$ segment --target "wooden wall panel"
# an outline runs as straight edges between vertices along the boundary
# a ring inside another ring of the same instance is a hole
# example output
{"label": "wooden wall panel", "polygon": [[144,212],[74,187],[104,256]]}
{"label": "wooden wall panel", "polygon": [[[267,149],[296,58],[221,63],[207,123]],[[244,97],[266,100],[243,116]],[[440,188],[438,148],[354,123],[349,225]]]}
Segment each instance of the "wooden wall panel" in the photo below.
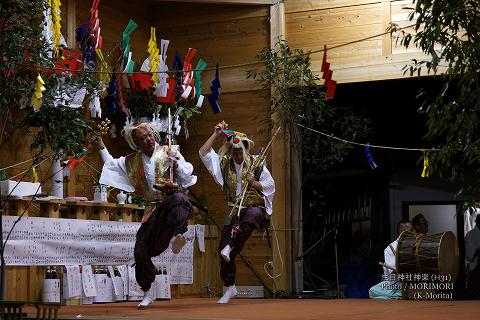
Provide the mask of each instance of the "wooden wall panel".
{"label": "wooden wall panel", "polygon": [[[410,21],[408,17],[411,11],[412,13],[412,5],[411,1],[407,0],[400,0],[392,3],[392,23],[398,25],[398,27],[403,28],[413,25],[415,22],[415,20]],[[399,32],[393,40],[392,46],[394,54],[414,53],[418,53],[420,51],[415,47],[413,46],[407,49],[400,44]],[[403,32],[414,35],[415,31],[413,26],[402,30]]]}
{"label": "wooden wall panel", "polygon": [[[122,32],[131,18],[140,26],[132,33],[131,42],[133,58],[139,65],[147,55],[146,51],[151,26],[157,27],[157,39],[166,38],[170,40],[167,64],[171,65],[175,50],[179,50],[183,56],[190,46],[200,50],[193,63],[200,57],[207,62],[209,67],[246,63],[255,61],[255,57],[263,47],[269,47],[269,36],[268,7],[188,4],[163,4],[159,5],[108,0],[102,0],[99,7],[101,32],[104,40],[102,51],[106,57],[119,45]],[[198,149],[211,133],[215,124],[222,120],[229,122],[232,128],[246,133],[260,146],[265,146],[269,139],[269,132],[261,132],[262,120],[270,117],[270,105],[263,97],[256,82],[246,79],[246,72],[253,66],[245,66],[220,71],[222,94],[220,98],[222,113],[218,115],[213,114],[206,100],[201,115],[189,120],[190,139],[183,143],[182,152],[194,165],[199,181],[193,189],[195,193],[207,199],[207,205],[216,221],[222,225],[226,206],[222,190],[203,167],[198,156]],[[172,289],[175,297],[221,294],[222,286],[219,276],[217,251],[218,241],[218,232],[212,224],[206,234],[207,253],[195,252],[195,263],[194,267],[195,281],[193,286],[181,285]],[[71,195],[93,197],[92,188],[101,170],[102,164],[97,151],[92,150],[81,165],[71,172],[75,182],[67,192]],[[29,147],[31,139],[25,132],[19,130],[3,148],[0,158],[2,167],[31,158]],[[262,266],[272,259],[271,252],[260,233],[256,232],[246,245],[245,254],[265,282],[270,284]],[[129,151],[119,134],[116,139],[104,138],[105,142],[114,157],[124,155]],[[238,258],[238,283],[245,285],[259,285],[260,283]],[[76,26],[88,21],[91,1],[76,1]],[[24,270],[16,269],[7,280],[14,284],[17,275],[28,273],[43,277],[43,268],[39,273],[34,269]],[[203,76],[203,90],[208,96],[211,81],[214,75],[214,71],[206,71]],[[38,299],[38,291],[23,291],[10,293],[9,297],[23,297],[26,293],[29,299]],[[29,168],[29,163],[8,170],[8,177]],[[46,175],[50,163],[46,162],[42,165],[42,175]],[[27,287],[39,289],[34,279],[30,279]],[[49,192],[51,183],[47,183],[42,191]],[[62,30],[67,33],[66,14]],[[106,59],[112,62],[113,54]],[[178,12],[183,13],[179,19]]]}
{"label": "wooden wall panel", "polygon": [[[292,47],[305,50],[321,50],[324,45],[332,49],[328,51],[329,62],[333,71],[333,79],[340,83],[403,78],[409,76],[403,74],[402,68],[414,58],[424,57],[417,48],[413,47],[406,49],[397,41],[399,33],[392,35],[379,35],[384,32],[391,22],[401,27],[413,24],[408,19],[409,12],[406,8],[411,6],[411,1],[407,0],[392,1],[352,0],[333,0],[329,1],[315,0],[300,0],[286,2],[286,37]],[[315,72],[321,74],[320,69],[323,53],[312,54],[312,65]],[[404,31],[412,33],[414,29],[410,28]]]}
{"label": "wooden wall panel", "polygon": [[[396,78],[408,77],[409,74],[404,75],[403,70],[404,66],[410,63],[412,58],[421,59],[426,57],[421,53],[407,53],[403,54],[397,54],[388,56],[376,57],[347,61],[349,62],[332,62],[331,67],[333,71],[333,79],[344,83],[349,82],[358,82],[378,80],[386,80]],[[313,70],[320,73],[321,67],[321,61],[316,61],[312,66]]]}
{"label": "wooden wall panel", "polygon": [[[177,4],[161,2],[157,1],[158,3],[155,7],[156,16],[155,17],[155,24],[168,26],[170,28],[175,27],[182,28],[193,24],[200,25],[205,25],[214,22],[232,22],[244,19],[259,17],[268,17],[268,6],[225,5],[192,3],[186,4]],[[168,25],[165,24],[161,21],[168,21]],[[154,5],[156,2],[152,1]]]}
{"label": "wooden wall panel", "polygon": [[[171,66],[176,49],[184,56],[189,47],[198,49],[197,55],[193,60],[196,65],[199,57],[207,62],[209,68],[213,68],[217,63],[221,66],[254,62],[261,49],[269,46],[268,7],[179,4],[172,6],[165,4],[158,7],[155,27],[157,27],[157,39],[163,38],[171,40],[168,52],[167,65]],[[203,105],[202,114],[188,121],[190,137],[188,141],[182,141],[182,153],[194,166],[198,181],[192,190],[195,194],[205,198],[210,213],[217,223],[222,225],[227,207],[223,192],[206,170],[198,157],[198,149],[212,133],[214,125],[223,120],[230,124],[230,128],[244,132],[255,141],[256,146],[265,146],[269,139],[269,134],[260,130],[263,125],[261,121],[270,117],[270,107],[256,83],[246,79],[246,71],[259,66],[257,65],[220,70],[221,93],[220,102],[222,113],[214,115],[207,101]],[[204,296],[214,292],[221,294],[223,285],[219,276],[219,259],[217,255],[218,237],[210,237],[208,241],[211,251],[194,261],[195,278],[193,286],[178,286],[175,292],[177,296]],[[252,236],[244,250],[246,257],[269,286],[268,277],[263,270],[263,264],[271,260],[271,249],[268,249],[266,241],[260,237]],[[262,285],[244,264],[241,259],[237,257],[237,284],[242,285]],[[207,71],[202,74],[202,87],[204,94],[208,95],[215,71]],[[174,12],[182,12],[182,19],[178,19]],[[221,142],[217,142],[216,149],[221,146]]]}
{"label": "wooden wall panel", "polygon": [[[183,57],[191,46],[199,51],[194,60],[195,64],[200,57],[208,64],[208,68],[214,68],[217,63],[221,66],[242,64],[256,62],[256,56],[260,50],[268,45],[266,38],[268,34],[268,25],[265,17],[253,17],[235,20],[212,22],[201,24],[194,23],[195,19],[190,20],[192,24],[170,27],[167,19],[158,19],[157,31],[158,30],[157,38],[171,39],[168,51],[167,65],[171,66],[175,53],[177,49]],[[224,69],[220,70],[221,93],[253,90],[258,87],[253,80],[246,80],[246,72],[259,65]],[[214,76],[214,71],[204,71],[202,78],[202,86],[205,93],[209,94],[211,82]],[[196,12],[200,17],[207,12]]]}
{"label": "wooden wall panel", "polygon": [[372,0],[296,0],[292,1],[285,1],[285,10],[286,14],[304,11],[323,9],[337,8],[342,7],[353,7],[361,5],[369,4],[374,3],[380,3],[380,0],[376,1]]}

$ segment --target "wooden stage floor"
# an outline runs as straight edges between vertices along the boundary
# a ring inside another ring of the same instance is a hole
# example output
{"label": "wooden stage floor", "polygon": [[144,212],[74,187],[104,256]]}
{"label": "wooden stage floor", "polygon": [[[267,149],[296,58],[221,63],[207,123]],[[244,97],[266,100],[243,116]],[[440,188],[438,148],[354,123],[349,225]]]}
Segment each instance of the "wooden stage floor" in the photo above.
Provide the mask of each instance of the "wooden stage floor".
{"label": "wooden stage floor", "polygon": [[[185,298],[168,301],[156,301],[146,310],[137,310],[136,306],[137,302],[130,302],[76,306],[65,306],[60,309],[59,319],[161,319],[165,320],[206,319],[230,320],[237,319],[274,320],[291,319],[328,319],[369,320],[373,319],[396,320],[404,319],[413,320],[424,320],[432,317],[436,320],[449,319],[476,320],[480,319],[480,300],[438,301],[410,301],[404,300],[376,301],[368,299],[234,299],[227,305],[220,305],[216,304],[217,299],[205,298]],[[35,311],[27,309],[29,314]]]}

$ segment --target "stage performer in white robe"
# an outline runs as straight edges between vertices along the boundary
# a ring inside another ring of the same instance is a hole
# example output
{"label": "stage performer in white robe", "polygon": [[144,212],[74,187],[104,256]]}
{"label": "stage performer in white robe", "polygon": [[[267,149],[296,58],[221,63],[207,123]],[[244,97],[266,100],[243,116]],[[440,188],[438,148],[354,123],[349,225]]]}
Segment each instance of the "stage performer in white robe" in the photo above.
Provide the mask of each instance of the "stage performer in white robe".
{"label": "stage performer in white robe", "polygon": [[153,302],[151,283],[155,281],[156,269],[150,258],[159,255],[167,249],[171,239],[175,237],[172,247],[173,253],[178,253],[187,241],[183,235],[187,230],[188,220],[192,211],[192,206],[185,193],[187,188],[195,184],[197,179],[193,173],[193,166],[185,160],[178,150],[178,146],[171,146],[158,144],[162,140],[156,126],[150,123],[124,127],[122,134],[131,148],[136,151],[124,157],[113,158],[106,148],[102,140],[98,139],[96,143],[99,149],[104,164],[99,184],[108,185],[127,192],[133,192],[144,197],[147,203],[141,225],[137,233],[134,252],[136,280],[144,292],[144,298],[138,306],[139,310],[145,308]]}
{"label": "stage performer in white robe", "polygon": [[[264,228],[265,214],[272,214],[272,202],[275,190],[275,183],[268,169],[263,164],[253,172],[249,171],[257,156],[250,155],[249,152],[254,143],[245,135],[239,132],[226,131],[226,123],[222,122],[215,126],[213,133],[199,151],[200,158],[214,179],[224,190],[228,204],[228,212],[225,219],[219,247],[220,263],[220,276],[227,289],[222,297],[217,303],[225,304],[238,294],[235,285],[235,279],[236,269],[235,258],[241,251],[254,229]],[[246,184],[250,186],[245,196],[240,213],[240,218],[237,217],[238,209],[232,210],[236,205],[237,198],[241,197],[242,191]],[[214,141],[218,138],[226,136],[227,132],[227,139],[217,154],[212,148]]]}

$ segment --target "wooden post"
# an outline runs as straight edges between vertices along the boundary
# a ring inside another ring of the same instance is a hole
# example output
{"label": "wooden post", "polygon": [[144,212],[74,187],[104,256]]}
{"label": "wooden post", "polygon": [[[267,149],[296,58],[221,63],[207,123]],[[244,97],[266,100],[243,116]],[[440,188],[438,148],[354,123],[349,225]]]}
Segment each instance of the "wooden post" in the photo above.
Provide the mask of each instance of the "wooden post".
{"label": "wooden post", "polygon": [[76,186],[77,182],[76,178],[75,170],[70,170],[70,173],[68,177],[68,180],[66,188],[66,196],[69,197],[75,197],[76,193]]}
{"label": "wooden post", "polygon": [[[29,279],[30,269],[28,266],[12,266],[5,268],[6,280],[6,290],[5,294],[6,300],[28,300],[30,289],[28,279]],[[31,197],[24,197],[20,199],[9,199],[6,204],[7,211],[7,215],[28,217],[28,213],[29,209],[28,205],[31,200]]]}
{"label": "wooden post", "polygon": [[109,221],[114,219],[110,219],[110,211],[114,210],[117,204],[105,202],[101,202],[99,203],[98,203],[94,210],[98,210],[98,219],[101,221]]}
{"label": "wooden post", "polygon": [[66,204],[68,207],[69,212],[69,216],[73,219],[86,220],[88,215],[88,211],[87,208],[90,204],[86,202],[78,201],[67,201]]}
{"label": "wooden post", "polygon": [[56,200],[42,201],[38,201],[40,208],[40,215],[45,217],[54,218],[60,218],[60,212],[59,207],[61,204],[65,204],[65,201],[61,199],[54,199]]}
{"label": "wooden post", "polygon": [[135,211],[138,207],[137,205],[133,204],[118,204],[118,210],[122,211],[121,212],[121,220],[124,222],[132,222],[133,220],[133,216],[135,212]]}
{"label": "wooden post", "polygon": [[[292,266],[290,233],[283,230],[290,229],[291,213],[291,178],[290,145],[285,136],[285,128],[282,129],[273,145],[272,150],[272,173],[275,180],[276,190],[273,205],[273,211],[271,227],[280,231],[273,230],[272,237],[278,237],[279,250],[273,247],[273,261],[274,273],[277,274],[283,273],[275,280],[276,289],[290,292],[292,287],[291,266]],[[285,9],[283,1],[270,6],[270,45],[272,49],[281,40],[285,39]],[[274,114],[272,117],[274,122],[278,125],[282,125],[278,120],[278,116]],[[272,90],[271,95],[277,94]],[[282,260],[284,265],[282,267]]]}
{"label": "wooden post", "polygon": [[76,0],[68,0],[67,3],[67,37],[66,42],[67,40],[67,46],[70,48],[75,48],[76,46],[76,36],[75,32],[76,26]]}
{"label": "wooden post", "polygon": [[28,216],[28,210],[27,206],[30,200],[30,198],[24,197],[25,198],[17,199],[9,199],[7,202],[6,206],[7,210],[6,211],[7,215],[14,216],[19,216],[23,214],[23,216]]}

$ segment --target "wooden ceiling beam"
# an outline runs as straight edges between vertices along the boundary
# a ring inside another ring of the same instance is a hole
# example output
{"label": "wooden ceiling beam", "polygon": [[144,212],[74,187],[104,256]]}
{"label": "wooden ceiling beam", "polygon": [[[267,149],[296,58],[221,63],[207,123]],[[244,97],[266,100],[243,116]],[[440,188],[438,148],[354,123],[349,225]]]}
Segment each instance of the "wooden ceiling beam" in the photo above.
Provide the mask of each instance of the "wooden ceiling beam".
{"label": "wooden ceiling beam", "polygon": [[150,0],[148,1],[153,3],[164,2],[169,2],[188,3],[186,2],[194,3],[217,4],[221,4],[244,5],[273,5],[279,2],[283,2],[285,0],[194,0]]}

